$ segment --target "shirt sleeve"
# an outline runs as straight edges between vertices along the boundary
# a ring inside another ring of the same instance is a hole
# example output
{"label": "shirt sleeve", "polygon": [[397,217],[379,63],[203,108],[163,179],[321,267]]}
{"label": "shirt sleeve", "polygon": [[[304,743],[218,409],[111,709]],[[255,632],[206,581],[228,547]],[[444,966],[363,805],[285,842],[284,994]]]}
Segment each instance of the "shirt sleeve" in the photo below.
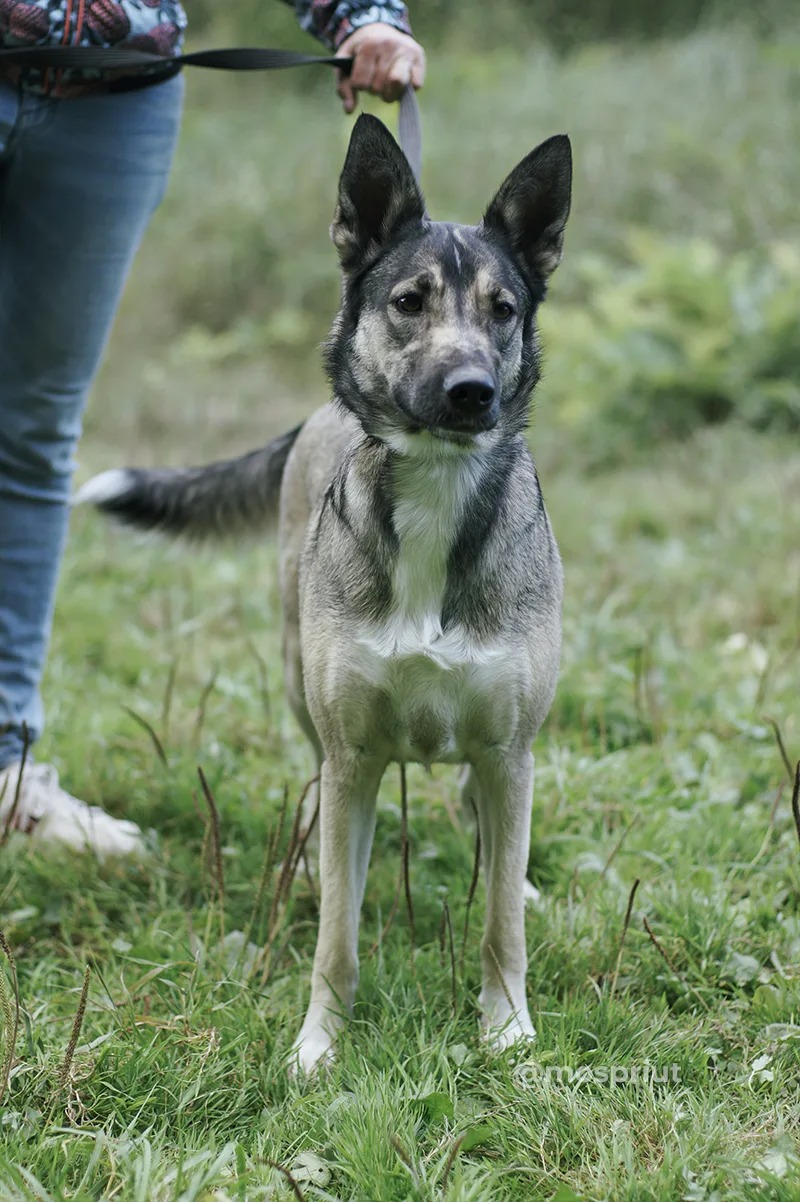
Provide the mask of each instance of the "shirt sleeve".
{"label": "shirt sleeve", "polygon": [[284,0],[294,7],[301,27],[335,50],[355,30],[365,25],[378,22],[389,24],[405,34],[412,34],[406,5],[398,0],[385,0],[381,3],[371,3],[364,0]]}

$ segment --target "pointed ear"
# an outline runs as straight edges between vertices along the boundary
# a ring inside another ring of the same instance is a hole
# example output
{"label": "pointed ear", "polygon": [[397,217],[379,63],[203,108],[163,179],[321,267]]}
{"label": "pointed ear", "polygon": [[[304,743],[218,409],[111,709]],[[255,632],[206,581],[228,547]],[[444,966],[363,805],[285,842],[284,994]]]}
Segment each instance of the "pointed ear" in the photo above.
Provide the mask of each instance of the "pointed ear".
{"label": "pointed ear", "polygon": [[572,167],[570,140],[566,135],[556,135],[541,144],[523,159],[505,180],[485,213],[483,224],[486,229],[499,231],[510,241],[513,248],[535,275],[545,279],[555,270],[561,258],[564,231],[570,207]]}
{"label": "pointed ear", "polygon": [[424,202],[407,160],[387,129],[377,118],[362,113],[355,124],[339,183],[338,199],[330,235],[338,251],[343,269],[348,272],[363,268],[376,256],[404,224],[421,222],[425,214]]}

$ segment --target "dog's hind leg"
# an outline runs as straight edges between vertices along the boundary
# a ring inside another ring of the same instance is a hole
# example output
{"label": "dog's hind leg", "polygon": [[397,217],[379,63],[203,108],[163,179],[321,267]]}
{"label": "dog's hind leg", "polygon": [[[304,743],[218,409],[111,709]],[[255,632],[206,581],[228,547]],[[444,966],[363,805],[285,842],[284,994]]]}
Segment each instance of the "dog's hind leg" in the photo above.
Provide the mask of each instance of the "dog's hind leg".
{"label": "dog's hind leg", "polygon": [[[474,826],[479,812],[479,792],[480,786],[476,775],[471,766],[465,766],[460,777],[461,795],[461,804],[467,821],[470,827]],[[537,906],[542,900],[542,894],[531,882],[526,876],[523,886],[523,893],[526,904]],[[482,845],[481,860],[485,868],[487,860],[485,843],[489,836],[490,832],[481,829],[481,839]]]}
{"label": "dog's hind leg", "polygon": [[320,886],[321,890],[319,932],[312,973],[311,999],[302,1028],[292,1050],[292,1065],[307,1074],[332,1057],[334,1040],[353,1004],[358,978],[358,925],[375,825],[375,809],[377,792],[385,763],[347,756],[338,758],[336,764],[327,759],[322,766],[320,808]]}
{"label": "dog's hind leg", "polygon": [[515,757],[505,757],[498,754],[484,757],[474,766],[474,779],[478,786],[475,799],[478,810],[487,883],[487,908],[485,929],[481,947],[482,958],[481,1021],[487,1039],[498,1048],[507,1047],[521,1039],[536,1037],[526,1001],[525,980],[527,961],[524,921],[524,891],[530,834],[534,765],[532,753],[527,752]]}

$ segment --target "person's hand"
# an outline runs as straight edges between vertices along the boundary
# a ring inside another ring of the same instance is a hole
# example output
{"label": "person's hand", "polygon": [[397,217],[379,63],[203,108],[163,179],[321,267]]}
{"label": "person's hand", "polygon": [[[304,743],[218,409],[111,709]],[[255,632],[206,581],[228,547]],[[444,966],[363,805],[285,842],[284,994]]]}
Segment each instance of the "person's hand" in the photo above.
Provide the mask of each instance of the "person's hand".
{"label": "person's hand", "polygon": [[398,100],[405,86],[410,83],[416,90],[423,85],[425,73],[425,55],[421,46],[411,37],[385,23],[376,22],[359,28],[337,48],[337,56],[353,58],[353,64],[349,76],[337,71],[337,89],[346,113],[353,113],[357,104],[357,92],[364,91],[380,96],[386,101]]}

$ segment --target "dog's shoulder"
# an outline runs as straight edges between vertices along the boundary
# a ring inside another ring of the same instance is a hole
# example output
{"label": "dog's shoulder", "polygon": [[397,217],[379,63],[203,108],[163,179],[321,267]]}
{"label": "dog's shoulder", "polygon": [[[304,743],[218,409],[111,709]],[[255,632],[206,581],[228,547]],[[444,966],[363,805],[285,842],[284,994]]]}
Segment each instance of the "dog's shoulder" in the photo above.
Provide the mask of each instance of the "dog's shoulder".
{"label": "dog's shoulder", "polygon": [[360,433],[360,427],[351,415],[330,403],[313,412],[303,425],[286,463],[281,490],[281,541],[304,532],[311,516],[317,509],[335,477],[348,446]]}

